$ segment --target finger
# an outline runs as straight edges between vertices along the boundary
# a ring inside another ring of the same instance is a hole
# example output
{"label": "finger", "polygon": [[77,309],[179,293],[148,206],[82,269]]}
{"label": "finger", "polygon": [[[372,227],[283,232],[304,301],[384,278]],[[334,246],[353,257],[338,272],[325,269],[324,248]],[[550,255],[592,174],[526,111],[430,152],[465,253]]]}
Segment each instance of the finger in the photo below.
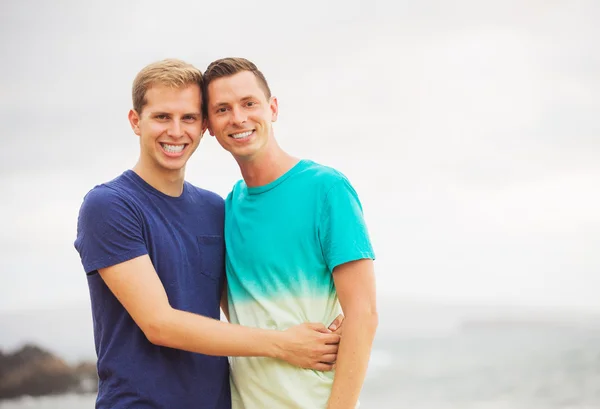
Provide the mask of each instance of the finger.
{"label": "finger", "polygon": [[331,353],[329,354],[325,354],[320,357],[319,360],[322,363],[332,364],[332,365],[336,362],[337,356],[337,354],[335,353]]}
{"label": "finger", "polygon": [[312,329],[318,332],[329,334],[332,332],[322,324],[320,323],[309,323],[308,326]]}
{"label": "finger", "polygon": [[343,321],[344,317],[343,314],[339,314],[329,326],[328,329],[332,331],[336,331],[341,325]]}
{"label": "finger", "polygon": [[324,372],[330,371],[333,369],[333,365],[328,363],[317,362],[312,365],[311,364],[311,369],[312,369]]}
{"label": "finger", "polygon": [[336,344],[332,345],[326,345],[323,349],[318,352],[321,352],[323,354],[337,354],[339,346]]}
{"label": "finger", "polygon": [[337,334],[333,333],[329,333],[327,334],[322,336],[323,341],[327,344],[339,344],[340,340],[341,340],[341,336]]}

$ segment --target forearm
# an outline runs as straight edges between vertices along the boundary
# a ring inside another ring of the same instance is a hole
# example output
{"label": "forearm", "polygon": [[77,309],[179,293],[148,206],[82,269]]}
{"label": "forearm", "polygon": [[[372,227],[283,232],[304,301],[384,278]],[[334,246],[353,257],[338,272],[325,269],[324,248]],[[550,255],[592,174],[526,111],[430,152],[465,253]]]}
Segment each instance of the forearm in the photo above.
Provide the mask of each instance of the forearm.
{"label": "forearm", "polygon": [[239,325],[231,324],[192,313],[169,308],[151,321],[148,325],[145,333],[151,342],[158,345],[214,356],[247,356],[280,357],[281,348],[280,343],[282,333],[279,331],[245,327]]}
{"label": "forearm", "polygon": [[344,328],[337,359],[334,381],[327,409],[354,409],[358,400],[366,374],[373,341],[377,325],[377,313],[365,313],[357,315],[351,315],[346,316],[343,324]]}

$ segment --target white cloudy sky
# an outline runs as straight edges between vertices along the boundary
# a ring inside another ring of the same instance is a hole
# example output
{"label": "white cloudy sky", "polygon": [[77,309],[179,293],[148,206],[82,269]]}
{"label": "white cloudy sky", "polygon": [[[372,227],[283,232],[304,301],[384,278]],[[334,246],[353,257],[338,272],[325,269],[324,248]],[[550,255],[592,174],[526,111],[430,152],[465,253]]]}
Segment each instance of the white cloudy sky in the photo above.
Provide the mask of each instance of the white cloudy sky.
{"label": "white cloudy sky", "polygon": [[[87,283],[73,245],[77,212],[83,196],[93,185],[112,178],[135,163],[138,147],[126,118],[130,103],[130,85],[137,71],[149,62],[168,57],[182,58],[204,69],[211,60],[226,56],[244,56],[256,62],[268,78],[281,106],[275,134],[289,152],[337,167],[350,177],[362,198],[377,254],[378,285],[381,296],[446,300],[600,308],[600,65],[600,5],[597,1],[521,0],[486,1],[474,0],[284,2],[280,1],[128,1],[4,1],[0,7],[0,117],[2,123],[0,159],[0,310],[17,310],[88,302]],[[239,175],[234,161],[208,136],[188,165],[188,180],[226,195]]]}

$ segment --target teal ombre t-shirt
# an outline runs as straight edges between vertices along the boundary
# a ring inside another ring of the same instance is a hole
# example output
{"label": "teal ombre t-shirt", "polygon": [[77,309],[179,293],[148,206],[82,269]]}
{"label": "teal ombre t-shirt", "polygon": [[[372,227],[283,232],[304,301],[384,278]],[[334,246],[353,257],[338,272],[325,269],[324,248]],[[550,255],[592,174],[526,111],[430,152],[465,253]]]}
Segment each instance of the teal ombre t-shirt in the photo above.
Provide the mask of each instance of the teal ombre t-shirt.
{"label": "teal ombre t-shirt", "polygon": [[[328,326],[341,311],[331,271],[338,265],[355,260],[374,257],[358,196],[345,176],[333,169],[307,160],[302,160],[278,179],[265,186],[248,188],[242,180],[236,184],[225,202],[225,236],[227,252],[226,260],[230,321],[245,326],[282,330],[304,322],[320,322]],[[307,409],[325,408],[330,394],[334,373],[316,371],[294,367],[282,361],[269,358],[233,357],[231,361],[232,404],[234,409],[262,409],[266,408]]]}

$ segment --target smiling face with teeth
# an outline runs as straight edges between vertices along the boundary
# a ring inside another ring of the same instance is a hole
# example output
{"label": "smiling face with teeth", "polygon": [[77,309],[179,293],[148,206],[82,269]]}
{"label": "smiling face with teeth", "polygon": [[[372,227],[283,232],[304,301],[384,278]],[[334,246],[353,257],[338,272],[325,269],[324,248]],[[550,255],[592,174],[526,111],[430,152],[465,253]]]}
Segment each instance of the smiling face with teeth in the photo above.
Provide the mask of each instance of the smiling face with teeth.
{"label": "smiling face with teeth", "polygon": [[132,109],[129,114],[130,123],[134,131],[140,138],[140,159],[138,165],[145,174],[156,176],[175,173],[182,178],[186,162],[197,148],[205,128],[205,124],[201,112],[201,91],[198,85],[194,84],[178,88],[158,84],[153,86],[146,92],[145,99],[146,103],[143,107],[141,114]]}
{"label": "smiling face with teeth", "polygon": [[220,145],[229,152],[238,160],[249,160],[273,146],[273,136],[272,123],[276,121],[278,112],[277,101],[275,97],[268,98],[254,74],[249,71],[242,71],[235,74],[214,79],[208,86],[208,128],[211,135],[215,136]]}

